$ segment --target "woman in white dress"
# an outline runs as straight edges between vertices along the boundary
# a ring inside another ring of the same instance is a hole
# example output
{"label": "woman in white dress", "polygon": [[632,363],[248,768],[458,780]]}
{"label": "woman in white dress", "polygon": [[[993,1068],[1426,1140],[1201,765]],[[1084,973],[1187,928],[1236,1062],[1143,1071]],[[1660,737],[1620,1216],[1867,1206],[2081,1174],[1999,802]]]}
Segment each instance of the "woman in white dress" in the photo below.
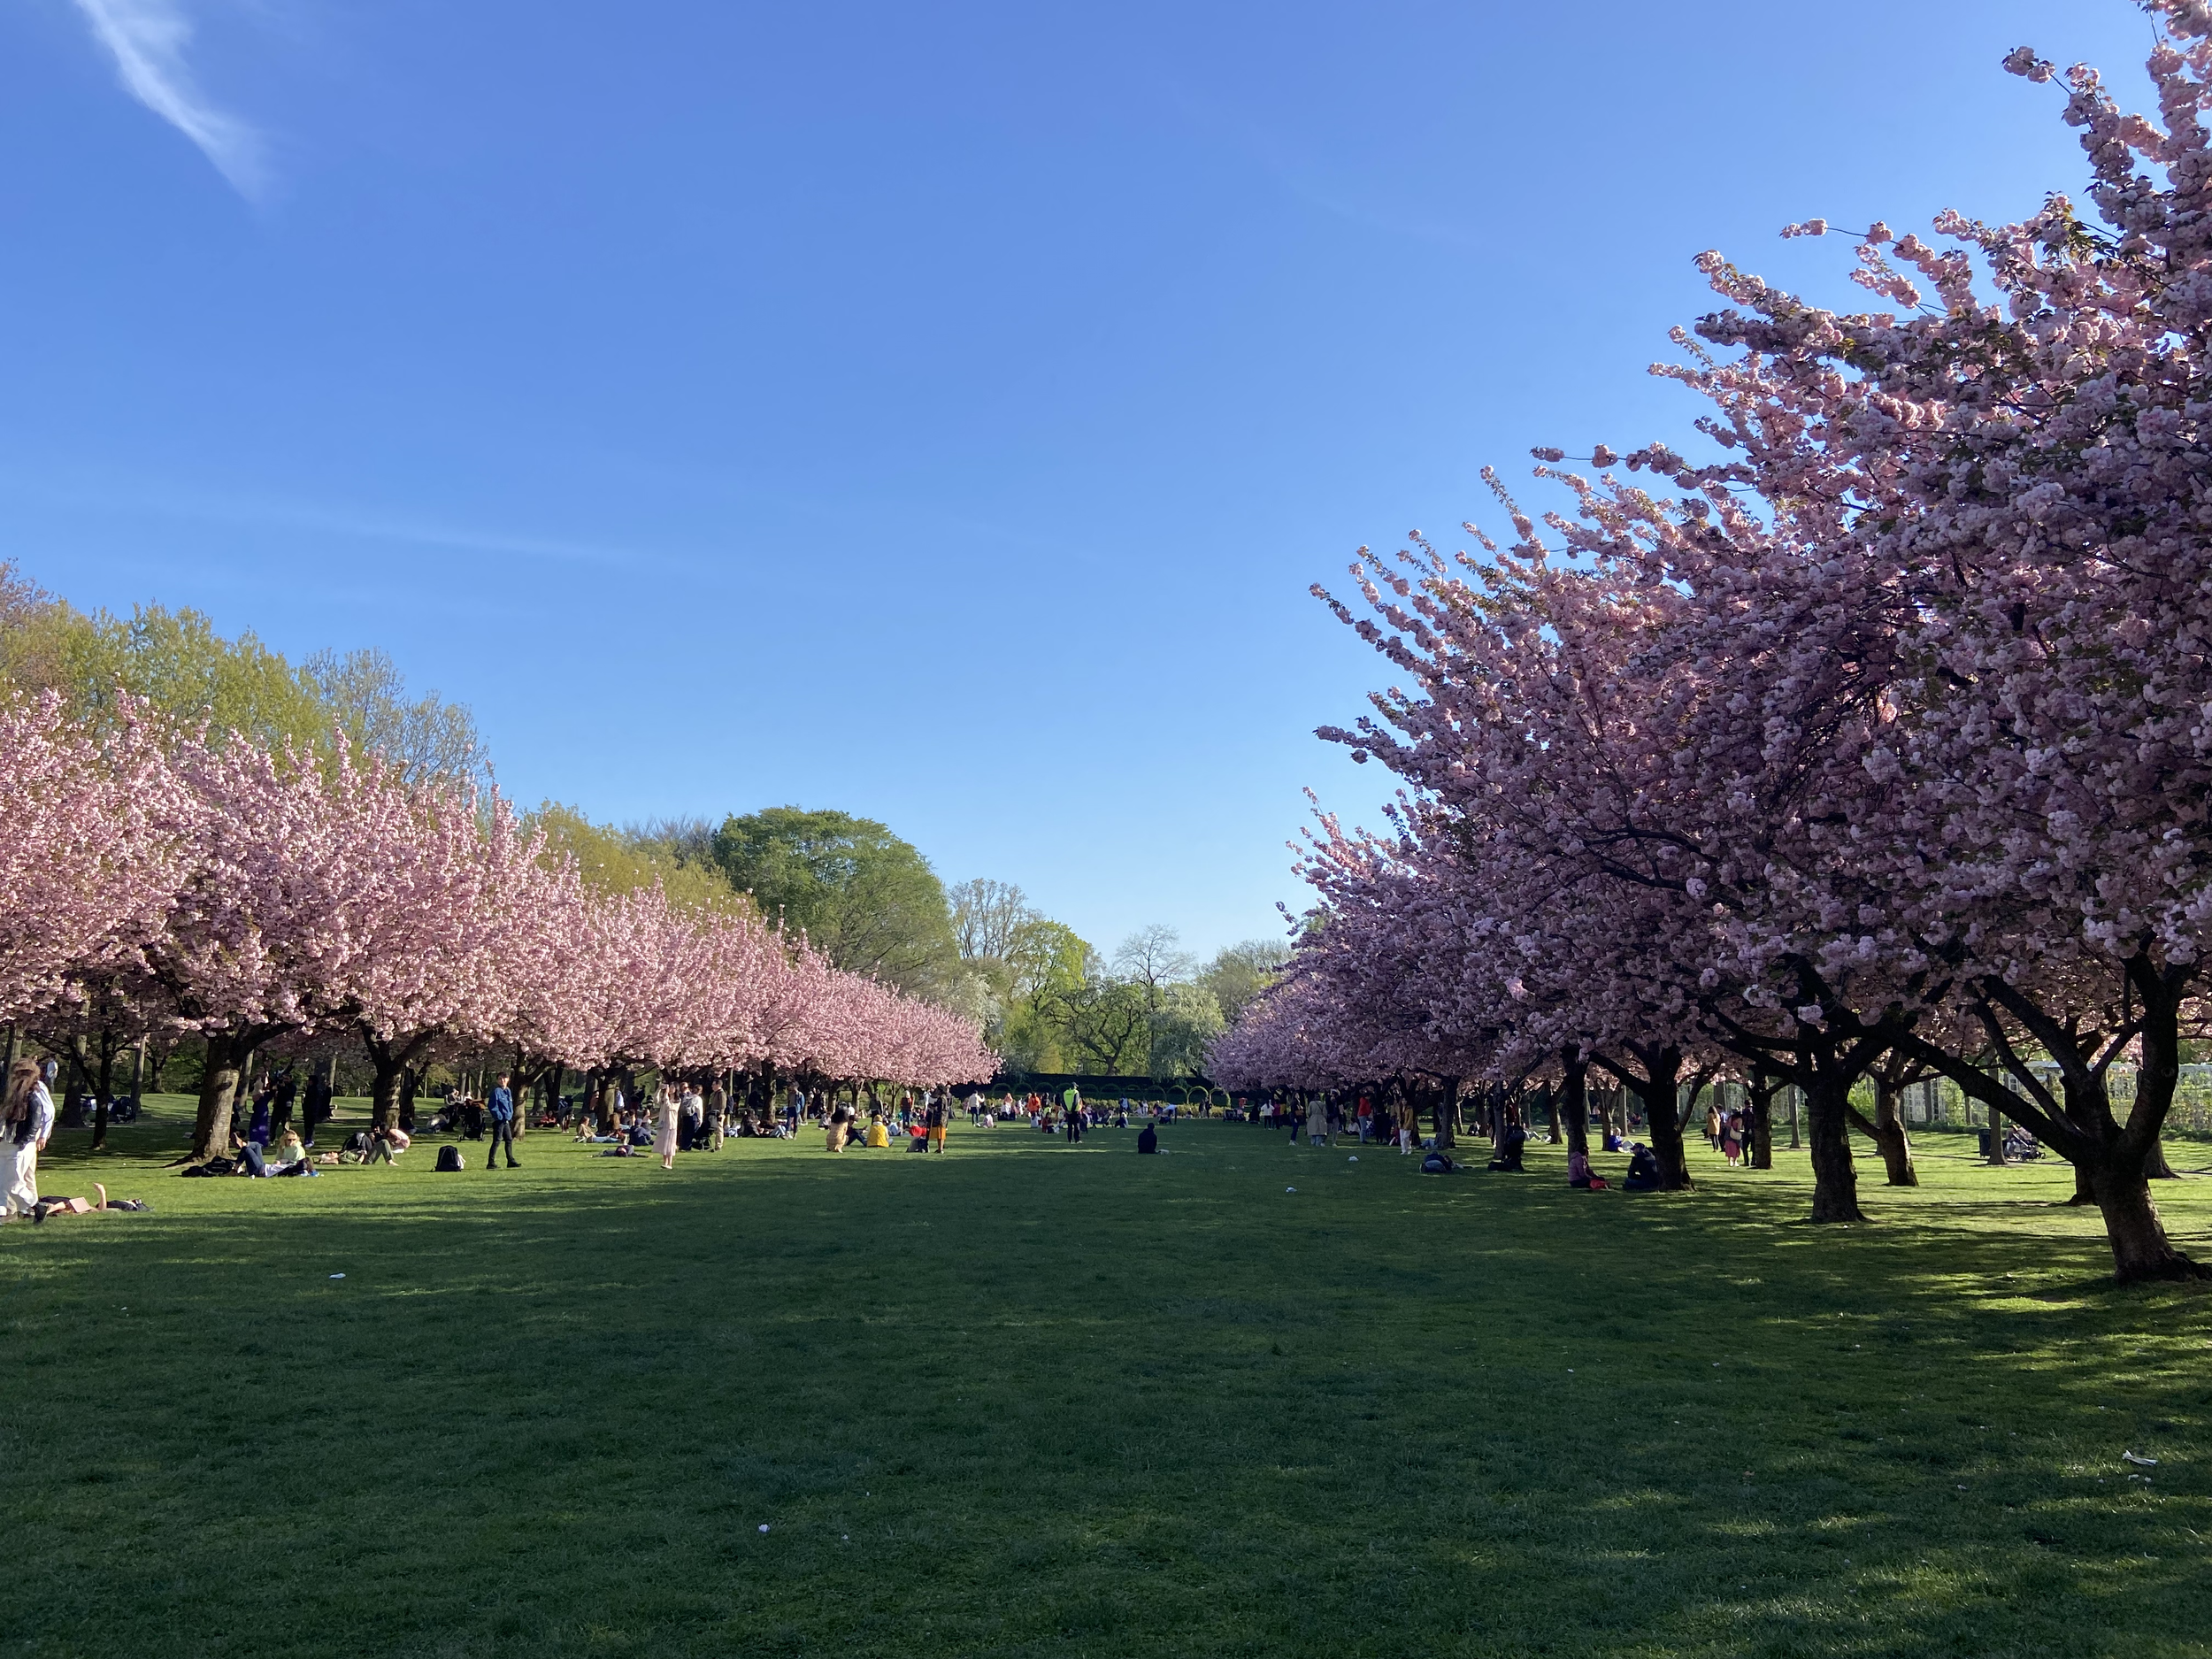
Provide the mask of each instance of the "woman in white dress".
{"label": "woman in white dress", "polygon": [[657,1114],[654,1147],[661,1157],[664,1169],[672,1169],[672,1161],[677,1143],[677,1125],[681,1102],[674,1088],[664,1082],[660,1088],[657,1103]]}
{"label": "woman in white dress", "polygon": [[27,1058],[19,1060],[8,1075],[4,1109],[0,1109],[0,1220],[12,1219],[18,1213],[31,1215],[38,1202],[36,1174],[38,1154],[51,1134],[55,1115],[51,1097],[42,1080],[37,1063]]}

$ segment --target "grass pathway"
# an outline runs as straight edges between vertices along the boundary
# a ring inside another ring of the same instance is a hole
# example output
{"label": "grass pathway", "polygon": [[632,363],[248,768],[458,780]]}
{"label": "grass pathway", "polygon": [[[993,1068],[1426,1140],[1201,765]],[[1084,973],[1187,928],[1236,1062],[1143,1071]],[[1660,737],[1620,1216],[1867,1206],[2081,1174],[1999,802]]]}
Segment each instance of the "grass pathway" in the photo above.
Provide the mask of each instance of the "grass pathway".
{"label": "grass pathway", "polygon": [[[2212,1651],[2212,1299],[2195,1288],[2111,1289],[2095,1218],[2052,1207],[2070,1187],[2062,1168],[1990,1171],[1934,1136],[1918,1192],[1863,1191],[1877,1226],[1812,1230],[1802,1157],[1762,1176],[1700,1163],[1701,1191],[1679,1199],[1570,1194],[1553,1148],[1533,1147],[1526,1177],[1422,1178],[1392,1152],[1300,1149],[1242,1125],[1179,1125],[1155,1160],[1111,1131],[1073,1150],[1020,1130],[955,1131],[946,1158],[743,1141],[659,1168],[532,1136],[520,1171],[436,1175],[426,1141],[397,1168],[341,1169],[314,1181],[183,1181],[157,1171],[187,1106],[170,1102],[98,1162],[111,1190],[157,1209],[0,1229],[0,1463],[12,1563],[0,1602],[0,1655],[2200,1655]],[[2176,1233],[2212,1258],[2212,1181],[2161,1187]],[[64,1131],[45,1171],[49,1193],[87,1189],[86,1136]]]}

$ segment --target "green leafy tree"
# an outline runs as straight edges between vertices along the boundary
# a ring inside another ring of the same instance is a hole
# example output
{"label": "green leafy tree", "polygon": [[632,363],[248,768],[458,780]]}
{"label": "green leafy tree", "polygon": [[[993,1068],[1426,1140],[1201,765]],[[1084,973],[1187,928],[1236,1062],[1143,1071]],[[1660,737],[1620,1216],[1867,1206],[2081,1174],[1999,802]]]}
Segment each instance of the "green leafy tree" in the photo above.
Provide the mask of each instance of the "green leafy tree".
{"label": "green leafy tree", "polygon": [[265,746],[321,747],[333,724],[320,698],[281,655],[264,645],[250,630],[226,641],[205,615],[188,609],[173,611],[160,606],[141,607],[127,620],[104,613],[85,618],[65,605],[36,620],[25,655],[37,663],[78,717],[98,722],[112,713],[119,693],[159,710],[188,726],[204,725],[216,733],[236,733]]}
{"label": "green leafy tree", "polygon": [[387,653],[372,648],[344,654],[324,650],[308,658],[299,672],[300,680],[316,694],[325,712],[357,749],[380,753],[410,783],[441,778],[457,780],[488,780],[488,756],[468,708],[442,701],[434,692],[419,698],[410,696],[403,677]]}
{"label": "green leafy tree", "polygon": [[1131,982],[1102,978],[1087,983],[1067,1003],[1064,1030],[1082,1071],[1117,1074],[1135,1074],[1144,1071],[1148,1064],[1153,1012],[1144,987]]}
{"label": "green leafy tree", "polygon": [[915,995],[943,999],[958,979],[959,949],[945,887],[919,851],[879,823],[838,811],[782,807],[726,818],[712,837],[713,860],[735,888],[749,893],[765,916],[804,930],[812,943],[840,968],[876,977]]}
{"label": "green leafy tree", "polygon": [[653,835],[595,825],[581,813],[560,803],[546,803],[529,820],[529,826],[544,830],[549,851],[573,856],[584,883],[603,892],[622,893],[647,887],[657,880],[675,904],[727,915],[751,911],[753,903],[713,864],[680,856],[665,841]]}
{"label": "green leafy tree", "polygon": [[1163,986],[1150,1017],[1148,1070],[1154,1078],[1162,1079],[1195,1075],[1202,1071],[1207,1046],[1226,1028],[1222,1012],[1213,993],[1202,984],[1179,982]]}
{"label": "green leafy tree", "polygon": [[1005,1064],[1013,1071],[1062,1071],[1079,1069],[1083,1058],[1074,1031],[1092,983],[1102,976],[1102,965],[1095,949],[1064,925],[1033,915],[1009,938],[1004,963],[1010,990],[999,1046]]}
{"label": "green leafy tree", "polygon": [[161,710],[184,726],[243,734],[264,746],[326,749],[338,732],[357,750],[379,753],[411,781],[437,777],[480,781],[488,771],[484,747],[469,710],[432,695],[411,697],[392,660],[381,650],[319,654],[296,667],[249,631],[226,640],[202,612],[147,605],[125,620],[104,611],[88,616],[40,589],[12,565],[0,565],[0,680],[27,692],[58,692],[73,717],[97,724],[114,711],[119,694]]}
{"label": "green leafy tree", "polygon": [[1212,993],[1225,1026],[1233,1026],[1249,1004],[1277,979],[1290,956],[1286,943],[1260,939],[1225,947],[1196,977],[1196,982]]}

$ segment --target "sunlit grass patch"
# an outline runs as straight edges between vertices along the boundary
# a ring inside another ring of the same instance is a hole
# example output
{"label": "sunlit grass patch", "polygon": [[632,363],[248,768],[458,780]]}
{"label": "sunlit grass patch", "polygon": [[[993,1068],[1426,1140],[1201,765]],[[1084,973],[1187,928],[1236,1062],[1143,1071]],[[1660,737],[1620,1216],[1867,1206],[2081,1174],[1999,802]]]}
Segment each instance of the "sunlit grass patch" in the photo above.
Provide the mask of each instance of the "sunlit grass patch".
{"label": "sunlit grass patch", "polygon": [[[1405,1160],[1298,1148],[1241,1125],[1178,1126],[1169,1159],[1137,1159],[1125,1133],[1074,1150],[1020,1131],[956,1131],[945,1158],[745,1141],[658,1169],[533,1135],[517,1172],[346,1168],[312,1182],[186,1181],[158,1172],[174,1117],[123,1132],[101,1178],[157,1210],[0,1230],[0,1313],[17,1410],[0,1421],[11,1535],[30,1540],[0,1608],[0,1653],[1567,1655],[2201,1654],[2208,1623],[2212,1300],[2187,1286],[2113,1290],[2061,1171],[1989,1170],[1936,1143],[1918,1190],[1863,1189],[1872,1225],[1809,1229],[1801,1163],[1759,1175],[1700,1161],[1701,1191],[1678,1199],[1569,1194],[1552,1148],[1534,1148],[1526,1177],[1423,1178]],[[2206,1232],[2208,1187],[2194,1179],[2159,1187],[2177,1233]],[[49,1191],[83,1186],[84,1153],[65,1141],[47,1167]]]}

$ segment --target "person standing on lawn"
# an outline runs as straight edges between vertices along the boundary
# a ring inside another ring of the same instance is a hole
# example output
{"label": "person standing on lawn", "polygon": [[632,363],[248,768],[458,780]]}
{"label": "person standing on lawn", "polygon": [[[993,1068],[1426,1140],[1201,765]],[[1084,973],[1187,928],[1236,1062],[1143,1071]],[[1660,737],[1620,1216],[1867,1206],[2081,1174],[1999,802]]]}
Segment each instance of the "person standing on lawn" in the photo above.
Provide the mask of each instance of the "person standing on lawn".
{"label": "person standing on lawn", "polygon": [[309,1150],[314,1148],[317,1125],[329,1119],[334,1092],[331,1083],[319,1068],[311,1077],[304,1094],[303,1107],[305,1119],[303,1143]]}
{"label": "person standing on lawn", "polygon": [[36,1063],[26,1057],[18,1061],[8,1076],[4,1112],[0,1110],[0,1221],[10,1220],[18,1213],[33,1214],[39,1199],[36,1177],[38,1154],[50,1137],[56,1116],[52,1099]]}
{"label": "person standing on lawn", "polygon": [[925,1092],[924,1117],[926,1132],[926,1142],[930,1150],[940,1155],[944,1153],[948,1123],[949,1091]]}
{"label": "person standing on lawn", "polygon": [[682,1106],[675,1089],[664,1081],[657,1098],[657,1118],[653,1145],[661,1158],[664,1171],[672,1169],[678,1137],[678,1118]]}
{"label": "person standing on lawn", "polygon": [[509,1169],[518,1166],[513,1154],[513,1121],[515,1110],[508,1074],[501,1074],[488,1099],[486,1110],[491,1138],[485,1159],[488,1171],[495,1166],[503,1143],[505,1147]]}

